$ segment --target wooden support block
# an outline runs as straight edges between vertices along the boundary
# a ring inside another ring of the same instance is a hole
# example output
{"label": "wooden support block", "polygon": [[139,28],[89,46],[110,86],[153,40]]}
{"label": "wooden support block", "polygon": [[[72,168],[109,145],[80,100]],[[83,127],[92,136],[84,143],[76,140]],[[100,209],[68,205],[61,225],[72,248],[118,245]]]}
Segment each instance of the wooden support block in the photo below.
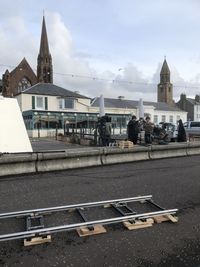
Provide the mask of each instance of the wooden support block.
{"label": "wooden support block", "polygon": [[124,226],[129,230],[141,229],[144,228],[153,226],[154,220],[150,218],[151,219],[147,219],[144,221],[140,220],[136,220],[136,221],[132,223],[128,221],[123,222]]}
{"label": "wooden support block", "polygon": [[28,246],[41,244],[49,242],[51,242],[51,235],[48,235],[44,237],[34,237],[29,240],[25,239],[24,240],[24,246]]}
{"label": "wooden support block", "polygon": [[76,209],[74,208],[72,208],[67,211],[70,213],[76,211]]}
{"label": "wooden support block", "polygon": [[120,149],[121,147],[121,149],[128,148],[133,148],[134,146],[133,142],[129,141],[120,141],[118,145]]}
{"label": "wooden support block", "polygon": [[111,207],[111,204],[106,204],[102,207],[107,208]]}
{"label": "wooden support block", "polygon": [[106,229],[101,225],[97,225],[93,226],[94,228],[94,230],[89,230],[88,227],[83,227],[76,229],[79,235],[79,236],[83,237],[81,236],[97,235],[95,234],[105,233],[106,231]]}
{"label": "wooden support block", "polygon": [[169,215],[157,216],[154,217],[154,221],[157,223],[161,223],[166,221],[170,221],[176,223],[174,222],[178,222],[178,217],[174,216],[170,214]]}

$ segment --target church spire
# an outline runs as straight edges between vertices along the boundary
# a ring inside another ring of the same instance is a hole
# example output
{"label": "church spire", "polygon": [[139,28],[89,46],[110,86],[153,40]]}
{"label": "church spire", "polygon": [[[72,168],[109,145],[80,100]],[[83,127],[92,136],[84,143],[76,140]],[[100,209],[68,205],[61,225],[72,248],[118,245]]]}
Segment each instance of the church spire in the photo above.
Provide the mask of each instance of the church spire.
{"label": "church spire", "polygon": [[161,83],[170,82],[170,70],[167,63],[166,58],[165,58],[161,69],[160,76],[160,81]]}
{"label": "church spire", "polygon": [[167,63],[166,58],[164,58],[164,60],[160,73],[160,82],[158,85],[157,94],[157,98],[158,102],[164,102],[170,105],[173,105],[174,101],[173,100],[173,86],[170,81],[170,70]]}
{"label": "church spire", "polygon": [[37,66],[37,76],[38,82],[47,83],[53,83],[53,73],[52,58],[49,49],[47,33],[46,29],[45,18],[43,14],[42,30],[41,34],[40,49],[37,61],[38,65]]}

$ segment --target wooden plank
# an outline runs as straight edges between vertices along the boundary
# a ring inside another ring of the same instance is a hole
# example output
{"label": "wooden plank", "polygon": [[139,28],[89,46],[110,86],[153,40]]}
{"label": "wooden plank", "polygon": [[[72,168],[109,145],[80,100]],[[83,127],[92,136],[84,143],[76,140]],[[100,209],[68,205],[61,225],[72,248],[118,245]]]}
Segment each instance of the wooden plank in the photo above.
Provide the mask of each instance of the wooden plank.
{"label": "wooden plank", "polygon": [[150,218],[148,219],[144,220],[146,221],[138,220],[137,220],[133,223],[132,223],[128,221],[123,222],[123,225],[129,230],[133,230],[145,228],[153,226],[154,220]]}
{"label": "wooden plank", "polygon": [[174,222],[178,222],[178,217],[174,216],[169,214],[170,215],[156,216],[154,217],[154,221],[157,223],[161,223],[166,221],[170,221],[176,223]]}
{"label": "wooden plank", "polygon": [[107,232],[105,228],[101,225],[97,225],[93,226],[94,230],[91,230],[87,227],[83,227],[76,229],[78,233],[78,234],[80,237],[94,235],[98,234],[105,233]]}
{"label": "wooden plank", "polygon": [[47,235],[46,237],[36,237],[29,239],[31,240],[24,239],[24,246],[28,246],[41,244],[49,242],[51,242],[51,235]]}

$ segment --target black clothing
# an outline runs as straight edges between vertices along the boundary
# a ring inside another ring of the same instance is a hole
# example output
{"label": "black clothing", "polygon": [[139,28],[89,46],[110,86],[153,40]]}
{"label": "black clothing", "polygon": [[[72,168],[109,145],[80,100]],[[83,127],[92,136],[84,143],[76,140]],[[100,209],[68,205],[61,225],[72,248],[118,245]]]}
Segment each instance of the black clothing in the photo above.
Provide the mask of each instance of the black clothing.
{"label": "black clothing", "polygon": [[127,127],[128,136],[128,140],[134,143],[135,144],[137,144],[138,137],[138,133],[140,132],[139,126],[139,122],[135,120],[130,120]]}
{"label": "black clothing", "polygon": [[186,142],[187,141],[185,129],[183,125],[181,118],[178,122],[178,132],[177,141],[180,142]]}

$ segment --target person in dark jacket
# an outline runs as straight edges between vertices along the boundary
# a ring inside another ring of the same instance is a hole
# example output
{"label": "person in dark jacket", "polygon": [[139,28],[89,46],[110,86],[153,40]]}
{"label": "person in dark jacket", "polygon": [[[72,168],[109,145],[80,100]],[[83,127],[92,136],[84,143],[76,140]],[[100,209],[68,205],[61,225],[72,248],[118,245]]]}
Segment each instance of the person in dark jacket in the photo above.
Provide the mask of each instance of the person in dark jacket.
{"label": "person in dark jacket", "polygon": [[178,132],[177,141],[180,142],[186,142],[187,141],[185,128],[184,128],[182,120],[180,119],[178,122]]}
{"label": "person in dark jacket", "polygon": [[128,122],[127,129],[128,136],[128,140],[134,143],[135,144],[137,144],[138,137],[139,131],[140,133],[139,123],[136,118],[136,116],[132,116],[132,119]]}
{"label": "person in dark jacket", "polygon": [[154,126],[154,125],[151,121],[149,116],[147,116],[145,121],[144,124],[143,128],[145,132],[145,144],[149,145],[150,144],[152,143],[152,137]]}

